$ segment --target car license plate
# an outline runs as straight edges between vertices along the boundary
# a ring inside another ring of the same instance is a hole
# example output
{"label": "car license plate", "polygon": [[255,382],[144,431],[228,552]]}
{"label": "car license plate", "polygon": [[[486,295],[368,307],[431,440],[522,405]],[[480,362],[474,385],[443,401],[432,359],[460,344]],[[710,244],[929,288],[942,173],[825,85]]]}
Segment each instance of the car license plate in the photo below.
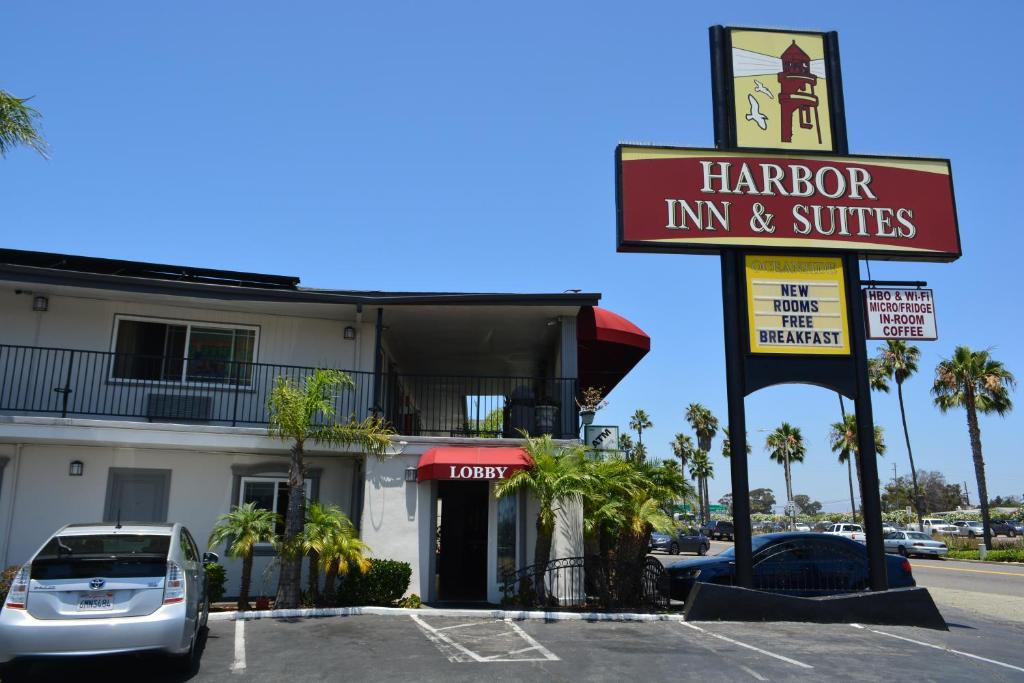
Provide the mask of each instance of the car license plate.
{"label": "car license plate", "polygon": [[94,611],[111,610],[113,607],[113,602],[111,597],[104,596],[102,597],[89,595],[81,597],[78,602],[78,611]]}

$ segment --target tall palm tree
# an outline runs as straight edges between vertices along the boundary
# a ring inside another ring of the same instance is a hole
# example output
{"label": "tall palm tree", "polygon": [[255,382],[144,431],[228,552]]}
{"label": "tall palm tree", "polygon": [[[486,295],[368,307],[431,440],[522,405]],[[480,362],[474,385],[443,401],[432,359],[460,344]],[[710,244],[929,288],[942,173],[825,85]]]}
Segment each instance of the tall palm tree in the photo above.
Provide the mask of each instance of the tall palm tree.
{"label": "tall palm tree", "polygon": [[806,452],[806,447],[799,427],[792,426],[788,422],[784,422],[766,437],[765,448],[771,459],[784,466],[787,496],[787,503],[793,500],[793,493],[791,467],[792,462],[803,462]]}
{"label": "tall palm tree", "polygon": [[698,485],[698,491],[700,506],[700,514],[702,521],[707,521],[710,515],[709,510],[709,500],[707,480],[714,477],[714,466],[706,451],[698,450],[692,455],[689,465],[690,475],[694,478]]}
{"label": "tall palm tree", "polygon": [[641,464],[647,461],[647,447],[641,443],[637,443],[634,447],[632,453],[632,459],[636,462]]}
{"label": "tall palm tree", "polygon": [[618,442],[618,449],[621,453],[624,460],[632,460],[635,447],[635,445],[630,435],[626,433],[622,433],[619,437]]}
{"label": "tall palm tree", "polygon": [[[859,489],[863,492],[860,474],[861,470],[856,418],[855,413],[845,413],[842,422],[832,423],[829,435],[830,450],[838,454],[838,459],[841,464],[848,464],[852,454],[857,475]],[[875,452],[877,456],[884,456],[887,449],[884,439],[884,432],[882,428],[876,425],[874,431]]]}
{"label": "tall palm tree", "polygon": [[6,157],[7,153],[16,147],[23,146],[34,150],[44,158],[49,158],[48,145],[36,127],[36,122],[42,117],[38,111],[27,104],[30,98],[20,98],[0,89],[0,158]]}
{"label": "tall palm tree", "polygon": [[685,418],[697,435],[698,449],[709,453],[711,449],[711,443],[719,428],[719,422],[709,409],[698,403],[690,403],[686,410]]}
{"label": "tall palm tree", "polygon": [[[728,427],[724,427],[723,430],[724,439],[722,445],[722,456],[726,458],[731,458],[731,441]],[[750,443],[749,438],[745,438],[745,450],[748,457],[752,451],[752,447]]]}
{"label": "tall palm tree", "polygon": [[591,483],[585,466],[584,449],[582,445],[563,447],[556,445],[550,435],[526,439],[525,449],[533,462],[532,467],[518,471],[495,486],[495,497],[501,498],[528,490],[538,505],[536,524],[537,534],[535,542],[534,563],[537,568],[535,588],[543,603],[544,586],[542,580],[544,571],[550,558],[556,513],[565,499],[580,499],[587,491]]}
{"label": "tall palm tree", "polygon": [[919,530],[923,530],[923,514],[922,503],[916,475],[916,468],[911,447],[902,390],[903,382],[918,371],[919,348],[900,340],[887,340],[874,359],[876,377],[870,383],[872,388],[887,393],[889,389],[888,379],[895,380],[902,423],[908,455],[912,479],[914,506],[918,518]]}
{"label": "tall palm tree", "polygon": [[679,461],[680,469],[685,471],[687,465],[695,450],[693,442],[691,437],[681,433],[677,433],[670,445],[674,455]]}
{"label": "tall palm tree", "polygon": [[986,414],[995,413],[1001,416],[1012,410],[1012,402],[1008,393],[1016,384],[1013,374],[999,361],[992,358],[988,350],[972,351],[968,346],[957,346],[951,358],[942,360],[936,367],[936,376],[932,390],[936,406],[944,413],[951,408],[962,407],[966,410],[968,430],[977,481],[982,518],[985,545],[988,549],[992,548],[988,499],[978,413]]}
{"label": "tall palm tree", "polygon": [[[851,508],[851,520],[855,523],[857,522],[856,505],[853,485],[852,464],[852,460],[849,456],[848,452],[845,454],[841,452],[839,456],[839,464],[847,464],[848,476],[848,480]],[[842,394],[837,393],[840,406],[842,421],[845,425],[846,417],[845,405]]]}
{"label": "tall palm tree", "polygon": [[642,444],[642,432],[646,429],[653,428],[653,424],[646,412],[642,409],[637,409],[631,417],[630,420],[630,428],[637,432],[638,437],[637,442],[638,446]]}
{"label": "tall palm tree", "polygon": [[208,547],[213,548],[223,543],[228,543],[226,552],[228,556],[242,559],[242,568],[237,606],[239,610],[250,610],[249,601],[254,549],[257,544],[272,542],[275,538],[275,529],[280,517],[272,511],[257,507],[254,501],[235,507],[228,513],[219,517],[208,539]]}
{"label": "tall palm tree", "polygon": [[301,385],[286,377],[278,377],[268,400],[269,416],[269,435],[291,443],[288,477],[288,502],[283,535],[280,546],[280,572],[276,603],[277,608],[298,608],[300,599],[301,563],[303,555],[301,541],[306,517],[304,452],[306,443],[311,442],[337,448],[353,446],[381,458],[385,457],[393,432],[379,418],[371,417],[361,422],[351,418],[345,423],[334,422],[335,400],[339,391],[353,389],[354,383],[348,375],[339,371],[318,369],[304,379]]}

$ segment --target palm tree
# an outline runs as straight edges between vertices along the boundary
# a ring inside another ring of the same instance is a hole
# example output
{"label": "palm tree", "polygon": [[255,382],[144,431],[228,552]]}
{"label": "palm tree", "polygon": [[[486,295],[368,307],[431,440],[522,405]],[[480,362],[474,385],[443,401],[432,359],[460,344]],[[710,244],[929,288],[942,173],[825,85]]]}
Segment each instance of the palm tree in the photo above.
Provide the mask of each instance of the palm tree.
{"label": "palm tree", "polygon": [[771,459],[784,466],[787,495],[787,504],[793,500],[793,494],[791,468],[792,462],[803,462],[806,452],[806,448],[799,428],[784,422],[769,434],[766,440],[765,448],[769,453]]}
{"label": "palm tree", "polygon": [[710,515],[709,510],[709,497],[708,493],[707,480],[714,477],[714,466],[706,451],[698,450],[692,455],[689,465],[690,474],[698,484],[698,493],[700,505],[700,514],[702,521],[707,521]]}
{"label": "palm tree", "polygon": [[642,432],[646,429],[650,429],[654,426],[649,417],[643,409],[637,409],[630,419],[630,428],[637,432],[638,437],[637,441],[638,445],[642,445]]}
{"label": "palm tree", "polygon": [[0,89],[0,158],[6,157],[7,153],[16,147],[23,146],[33,149],[44,158],[49,158],[48,151],[48,145],[36,128],[36,121],[41,118],[41,114],[26,103],[32,98],[20,98]]}
{"label": "palm tree", "polygon": [[618,444],[618,451],[620,451],[624,459],[628,460],[632,459],[635,446],[630,435],[625,433],[619,435]]}
{"label": "palm tree", "polygon": [[384,458],[393,432],[379,418],[371,417],[360,422],[351,417],[345,424],[334,422],[336,396],[340,390],[353,388],[354,384],[349,376],[339,371],[318,369],[298,384],[290,378],[278,377],[269,399],[269,435],[291,442],[288,478],[288,502],[283,535],[280,546],[280,574],[276,602],[277,608],[295,608],[299,607],[302,553],[301,540],[305,523],[304,450],[307,441],[336,448],[355,446],[380,458]]}
{"label": "palm tree", "polygon": [[902,423],[911,471],[914,502],[919,524],[919,530],[923,530],[923,512],[907,423],[902,389],[903,383],[918,370],[919,348],[899,340],[887,340],[884,346],[880,347],[874,362],[876,376],[870,383],[872,388],[887,393],[889,389],[888,380],[893,379],[896,384]]}
{"label": "palm tree", "polygon": [[347,533],[354,528],[350,520],[337,506],[311,502],[306,509],[306,520],[301,541],[303,551],[308,557],[308,591],[310,599],[316,604],[320,604],[320,567],[330,567],[328,556],[335,543],[338,536]]}
{"label": "palm tree", "polygon": [[541,437],[528,438],[524,448],[533,461],[532,467],[518,471],[495,486],[495,498],[501,498],[527,490],[538,505],[536,524],[537,534],[535,542],[534,563],[536,568],[535,587],[543,603],[544,590],[542,578],[550,557],[556,514],[563,500],[581,498],[591,483],[584,465],[584,449],[582,445],[563,447],[556,445],[549,434]]}
{"label": "palm tree", "polygon": [[951,408],[963,407],[966,411],[969,436],[977,481],[982,517],[984,541],[987,548],[992,549],[988,499],[978,413],[1004,415],[1013,409],[1009,391],[1016,383],[1013,374],[999,361],[992,358],[988,350],[972,351],[968,346],[957,346],[951,358],[942,360],[937,366],[932,392],[935,404],[944,413]]}
{"label": "palm tree", "polygon": [[[723,430],[724,439],[722,445],[722,456],[726,458],[731,458],[731,440],[729,434],[729,430],[726,426]],[[752,451],[752,447],[750,443],[749,438],[745,438],[745,447],[746,453],[749,457]]]}
{"label": "palm tree", "polygon": [[672,449],[674,456],[679,459],[680,469],[684,471],[692,455],[695,451],[692,439],[690,436],[681,433],[677,433],[670,445]]}
{"label": "palm tree", "polygon": [[272,542],[275,538],[276,525],[279,521],[279,516],[271,511],[257,507],[254,501],[235,507],[227,514],[220,516],[208,539],[208,547],[213,548],[228,542],[227,556],[242,559],[242,568],[237,606],[239,610],[248,610],[254,549],[257,544]]}
{"label": "palm tree", "polygon": [[323,603],[329,606],[333,606],[336,600],[337,578],[339,574],[345,575],[354,570],[364,574],[369,568],[370,562],[366,556],[372,551],[358,536],[357,530],[348,518],[344,517],[343,523],[330,538],[324,549],[320,551],[321,566],[325,569],[325,586],[323,596]]}
{"label": "palm tree", "polygon": [[[860,459],[859,446],[857,438],[857,430],[856,415],[852,413],[845,413],[842,422],[832,423],[829,435],[830,448],[833,452],[838,454],[838,459],[841,464],[849,464],[851,453],[853,457],[857,474],[859,489],[863,492],[860,476]],[[884,439],[884,433],[882,427],[875,425],[874,430],[875,451],[877,456],[884,456],[887,448]]]}
{"label": "palm tree", "polygon": [[[852,464],[852,460],[849,456],[848,452],[845,454],[841,452],[839,456],[839,464],[847,464],[848,476],[848,480],[851,508],[851,519],[855,524],[857,520],[855,497],[853,485]],[[845,425],[846,413],[842,394],[837,392],[840,406],[842,420]]]}
{"label": "palm tree", "polygon": [[692,403],[686,409],[685,418],[697,435],[698,449],[709,453],[711,449],[711,443],[719,428],[719,422],[709,409],[698,403]]}
{"label": "palm tree", "polygon": [[642,463],[646,462],[647,456],[647,449],[645,445],[641,443],[637,443],[634,447],[632,453],[632,460],[638,463]]}

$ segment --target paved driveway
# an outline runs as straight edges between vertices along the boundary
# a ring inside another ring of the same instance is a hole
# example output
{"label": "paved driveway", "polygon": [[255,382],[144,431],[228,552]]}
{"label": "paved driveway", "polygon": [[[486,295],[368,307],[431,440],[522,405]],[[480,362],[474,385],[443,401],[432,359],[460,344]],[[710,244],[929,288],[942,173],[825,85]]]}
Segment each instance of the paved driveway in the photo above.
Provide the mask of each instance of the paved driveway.
{"label": "paved driveway", "polygon": [[[622,623],[571,621],[508,621],[497,619],[440,616],[425,609],[414,616],[402,615],[212,622],[197,681],[480,681],[659,681],[688,678],[710,681],[821,680],[1024,680],[1024,653],[1005,644],[1021,642],[1019,633],[1007,632],[1002,625],[971,622],[969,615],[953,615],[954,626],[947,632],[899,627],[858,627],[850,625],[699,623],[664,622]],[[32,679],[187,680],[162,674],[162,659],[155,657],[125,657],[97,660],[35,664],[29,673]]]}

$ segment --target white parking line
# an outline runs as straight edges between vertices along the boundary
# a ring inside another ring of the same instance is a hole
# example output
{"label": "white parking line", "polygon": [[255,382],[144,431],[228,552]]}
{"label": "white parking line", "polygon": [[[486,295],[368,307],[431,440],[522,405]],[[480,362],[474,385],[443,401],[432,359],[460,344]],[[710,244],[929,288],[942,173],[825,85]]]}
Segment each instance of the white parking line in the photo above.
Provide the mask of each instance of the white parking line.
{"label": "white parking line", "polygon": [[855,628],[890,637],[896,639],[931,648],[981,661],[1003,667],[1020,672],[1024,672],[1024,668],[996,660],[991,659],[970,653],[927,642],[915,640],[907,637],[885,632],[866,627],[861,624],[849,624]]}
{"label": "white parking line", "polygon": [[505,622],[528,643],[539,652],[547,659],[551,661],[560,661],[559,657],[543,646],[510,619],[505,619]]}
{"label": "white parking line", "polygon": [[[437,644],[439,641],[457,650],[467,656],[474,661],[481,662],[485,660],[478,655],[428,624],[416,615],[410,615],[411,619],[424,630],[428,637]],[[455,656],[448,654],[449,661],[455,662],[460,661],[464,661]]]}
{"label": "white parking line", "polygon": [[241,619],[235,621],[234,660],[230,667],[231,673],[244,673],[247,667],[246,661],[245,642],[244,627],[245,621]]}
{"label": "white parking line", "polygon": [[[444,627],[433,627],[417,615],[409,615],[425,634],[451,662],[519,662],[560,661],[559,657],[543,646],[510,619],[458,624]],[[457,637],[468,644],[459,642],[443,631],[471,626],[489,626],[494,624],[499,624],[507,628],[500,633],[488,632],[471,634]],[[515,647],[511,642],[497,647],[501,649],[512,647],[514,648],[485,656],[469,648],[467,644],[475,648],[490,648],[493,653],[495,646],[494,642],[512,638],[519,644],[520,639],[526,643],[527,647]],[[516,657],[532,651],[539,653],[536,657]]]}
{"label": "white parking line", "polygon": [[681,625],[716,638],[754,651],[759,653],[788,663],[802,668],[813,669],[814,667],[806,663],[767,651],[756,647],[698,627],[691,623],[687,622],[680,622]]}

